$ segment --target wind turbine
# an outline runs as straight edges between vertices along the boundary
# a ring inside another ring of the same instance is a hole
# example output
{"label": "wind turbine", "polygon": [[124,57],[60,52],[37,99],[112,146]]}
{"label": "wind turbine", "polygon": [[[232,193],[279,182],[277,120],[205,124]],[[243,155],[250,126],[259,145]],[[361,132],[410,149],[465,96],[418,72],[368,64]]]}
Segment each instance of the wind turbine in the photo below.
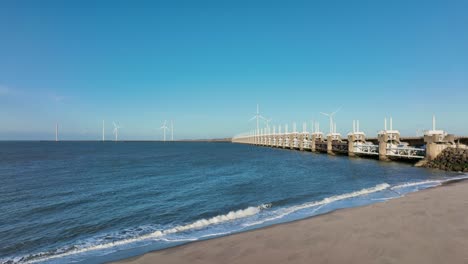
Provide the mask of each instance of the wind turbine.
{"label": "wind turbine", "polygon": [[165,120],[163,126],[159,128],[162,129],[163,129],[163,136],[164,134],[163,139],[165,143],[166,140],[166,131],[168,128],[166,124],[167,124],[167,120]]}
{"label": "wind turbine", "polygon": [[102,124],[102,141],[105,141],[105,123],[103,119]]}
{"label": "wind turbine", "polygon": [[331,113],[326,113],[320,112],[321,114],[329,117],[329,124],[330,130],[330,134],[335,133],[333,132],[334,130],[334,125],[333,118],[336,113],[341,110],[341,107],[339,108],[335,111]]}
{"label": "wind turbine", "polygon": [[118,126],[114,121],[113,124],[114,128],[113,133],[115,136],[115,141],[118,141],[118,130],[121,128],[119,124]]}
{"label": "wind turbine", "polygon": [[56,123],[55,130],[55,140],[57,143],[58,139],[58,123]]}
{"label": "wind turbine", "polygon": [[265,120],[265,118],[264,117],[260,115],[259,110],[259,106],[257,103],[257,111],[255,115],[256,116],[254,116],[248,121],[251,121],[255,119],[256,119],[256,133],[258,136],[259,132],[259,120],[261,119]]}

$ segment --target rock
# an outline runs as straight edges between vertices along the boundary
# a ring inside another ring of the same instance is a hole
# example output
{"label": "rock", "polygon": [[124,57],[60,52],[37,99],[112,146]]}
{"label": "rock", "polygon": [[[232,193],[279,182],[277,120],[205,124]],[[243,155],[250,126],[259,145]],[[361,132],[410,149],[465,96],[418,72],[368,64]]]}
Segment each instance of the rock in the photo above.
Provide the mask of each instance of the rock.
{"label": "rock", "polygon": [[422,167],[432,168],[436,168],[444,170],[455,171],[468,171],[468,149],[448,148],[441,152],[438,157],[432,161],[426,162]]}

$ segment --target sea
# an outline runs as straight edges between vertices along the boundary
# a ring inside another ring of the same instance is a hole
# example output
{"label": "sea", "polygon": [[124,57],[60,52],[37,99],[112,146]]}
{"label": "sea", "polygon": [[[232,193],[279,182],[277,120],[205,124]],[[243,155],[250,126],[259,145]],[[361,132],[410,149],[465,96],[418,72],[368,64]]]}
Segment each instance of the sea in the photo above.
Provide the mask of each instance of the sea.
{"label": "sea", "polygon": [[217,237],[315,216],[340,209],[382,202],[449,181],[466,178],[467,175],[414,167],[409,163],[386,162],[371,159],[355,158],[229,143],[208,142],[0,142],[0,263],[105,263],[191,242]]}

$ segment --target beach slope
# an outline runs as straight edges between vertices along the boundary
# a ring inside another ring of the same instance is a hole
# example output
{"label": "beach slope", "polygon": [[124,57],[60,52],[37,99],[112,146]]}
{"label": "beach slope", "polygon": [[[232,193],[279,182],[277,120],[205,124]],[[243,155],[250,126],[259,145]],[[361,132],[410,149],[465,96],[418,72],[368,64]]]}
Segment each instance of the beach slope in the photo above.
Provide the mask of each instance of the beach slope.
{"label": "beach slope", "polygon": [[358,208],[343,209],[327,214],[307,219],[214,239],[192,243],[177,247],[153,252],[134,258],[123,260],[117,263],[224,263],[352,263],[468,263],[468,182],[464,181],[410,194],[404,197]]}

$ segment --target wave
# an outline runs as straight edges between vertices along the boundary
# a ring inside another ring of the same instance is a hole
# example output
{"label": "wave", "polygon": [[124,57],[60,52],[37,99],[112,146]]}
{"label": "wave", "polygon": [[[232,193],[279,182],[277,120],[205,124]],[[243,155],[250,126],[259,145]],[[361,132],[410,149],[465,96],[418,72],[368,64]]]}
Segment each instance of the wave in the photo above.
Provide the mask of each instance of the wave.
{"label": "wave", "polygon": [[[99,244],[100,243],[85,246],[81,248],[76,245],[69,247],[46,252],[42,252],[21,257],[17,257],[4,262],[6,263],[35,263],[82,253],[90,251],[108,249],[114,247],[121,246],[136,242],[147,240],[162,240],[170,242],[179,241],[193,241],[198,240],[198,238],[192,239],[193,238],[179,239],[166,239],[164,237],[170,234],[174,234],[191,230],[201,229],[211,225],[215,225],[239,219],[256,215],[261,211],[270,208],[272,204],[264,204],[254,207],[250,207],[235,211],[231,211],[227,214],[215,216],[208,219],[202,219],[186,225],[181,225],[171,228],[163,230],[159,230],[146,234],[135,237]],[[214,236],[217,234],[205,235],[208,236]]]}
{"label": "wave", "polygon": [[[264,224],[287,216],[300,210],[314,208],[306,214],[313,215],[323,207],[332,203],[387,190],[394,192],[400,196],[408,192],[398,192],[397,190],[413,187],[422,186],[425,188],[441,185],[446,182],[448,182],[468,179],[468,175],[465,175],[457,177],[452,177],[441,180],[428,180],[416,182],[408,182],[393,186],[386,183],[382,183],[369,188],[365,188],[357,191],[331,196],[320,200],[282,208],[281,206],[275,210],[264,214],[260,220],[246,223],[239,225],[237,229],[233,229],[190,237],[186,235],[173,237],[167,235],[174,235],[194,230],[201,230],[208,227],[258,215],[259,213],[272,207],[271,203],[261,205],[254,207],[250,207],[205,219],[201,219],[185,225],[180,225],[165,229],[159,227],[157,230],[153,227],[130,232],[130,235],[126,232],[124,236],[111,236],[116,241],[109,241],[107,236],[83,243],[65,247],[50,251],[37,253],[6,259],[0,259],[0,263],[32,263],[43,262],[72,255],[93,251],[111,249],[115,247],[122,249],[129,244],[156,240],[170,243],[195,241],[203,238],[225,235],[244,230],[248,227]],[[381,198],[373,198],[372,201],[381,201],[395,198],[397,197],[385,197]]]}
{"label": "wave", "polygon": [[405,183],[391,187],[392,191],[393,190],[410,187],[418,186],[423,185],[427,185],[436,186],[441,185],[443,181],[437,180],[426,180],[428,181],[412,182]]}
{"label": "wave", "polygon": [[249,207],[246,209],[236,211],[232,211],[227,214],[223,215],[216,216],[208,219],[202,219],[187,225],[179,226],[172,228],[167,230],[157,231],[150,235],[157,236],[162,236],[166,235],[185,231],[195,229],[199,229],[210,225],[219,224],[225,222],[234,220],[245,217],[252,216],[260,212],[261,210],[270,208],[272,204],[263,204],[256,207]]}
{"label": "wave", "polygon": [[462,180],[468,180],[468,174],[464,173],[466,174],[460,175],[462,176],[451,177],[445,180],[444,182],[448,182]]}
{"label": "wave", "polygon": [[451,177],[440,180],[428,180],[416,182],[409,182],[394,186],[391,187],[391,190],[395,190],[403,188],[412,187],[423,185],[427,186],[428,187],[432,187],[439,186],[445,183],[448,183],[454,181],[464,180],[468,180],[468,174],[463,174],[465,175],[459,176]]}
{"label": "wave", "polygon": [[319,207],[314,210],[314,212],[319,209],[323,206],[337,201],[348,199],[360,196],[382,191],[389,188],[391,186],[386,183],[382,183],[370,188],[365,188],[358,191],[333,196],[325,198],[319,201],[306,203],[299,205],[283,209],[279,214],[273,217],[267,218],[260,221],[249,223],[243,226],[249,226],[258,225],[278,219],[282,218],[288,215],[297,211],[309,208],[315,207]]}

